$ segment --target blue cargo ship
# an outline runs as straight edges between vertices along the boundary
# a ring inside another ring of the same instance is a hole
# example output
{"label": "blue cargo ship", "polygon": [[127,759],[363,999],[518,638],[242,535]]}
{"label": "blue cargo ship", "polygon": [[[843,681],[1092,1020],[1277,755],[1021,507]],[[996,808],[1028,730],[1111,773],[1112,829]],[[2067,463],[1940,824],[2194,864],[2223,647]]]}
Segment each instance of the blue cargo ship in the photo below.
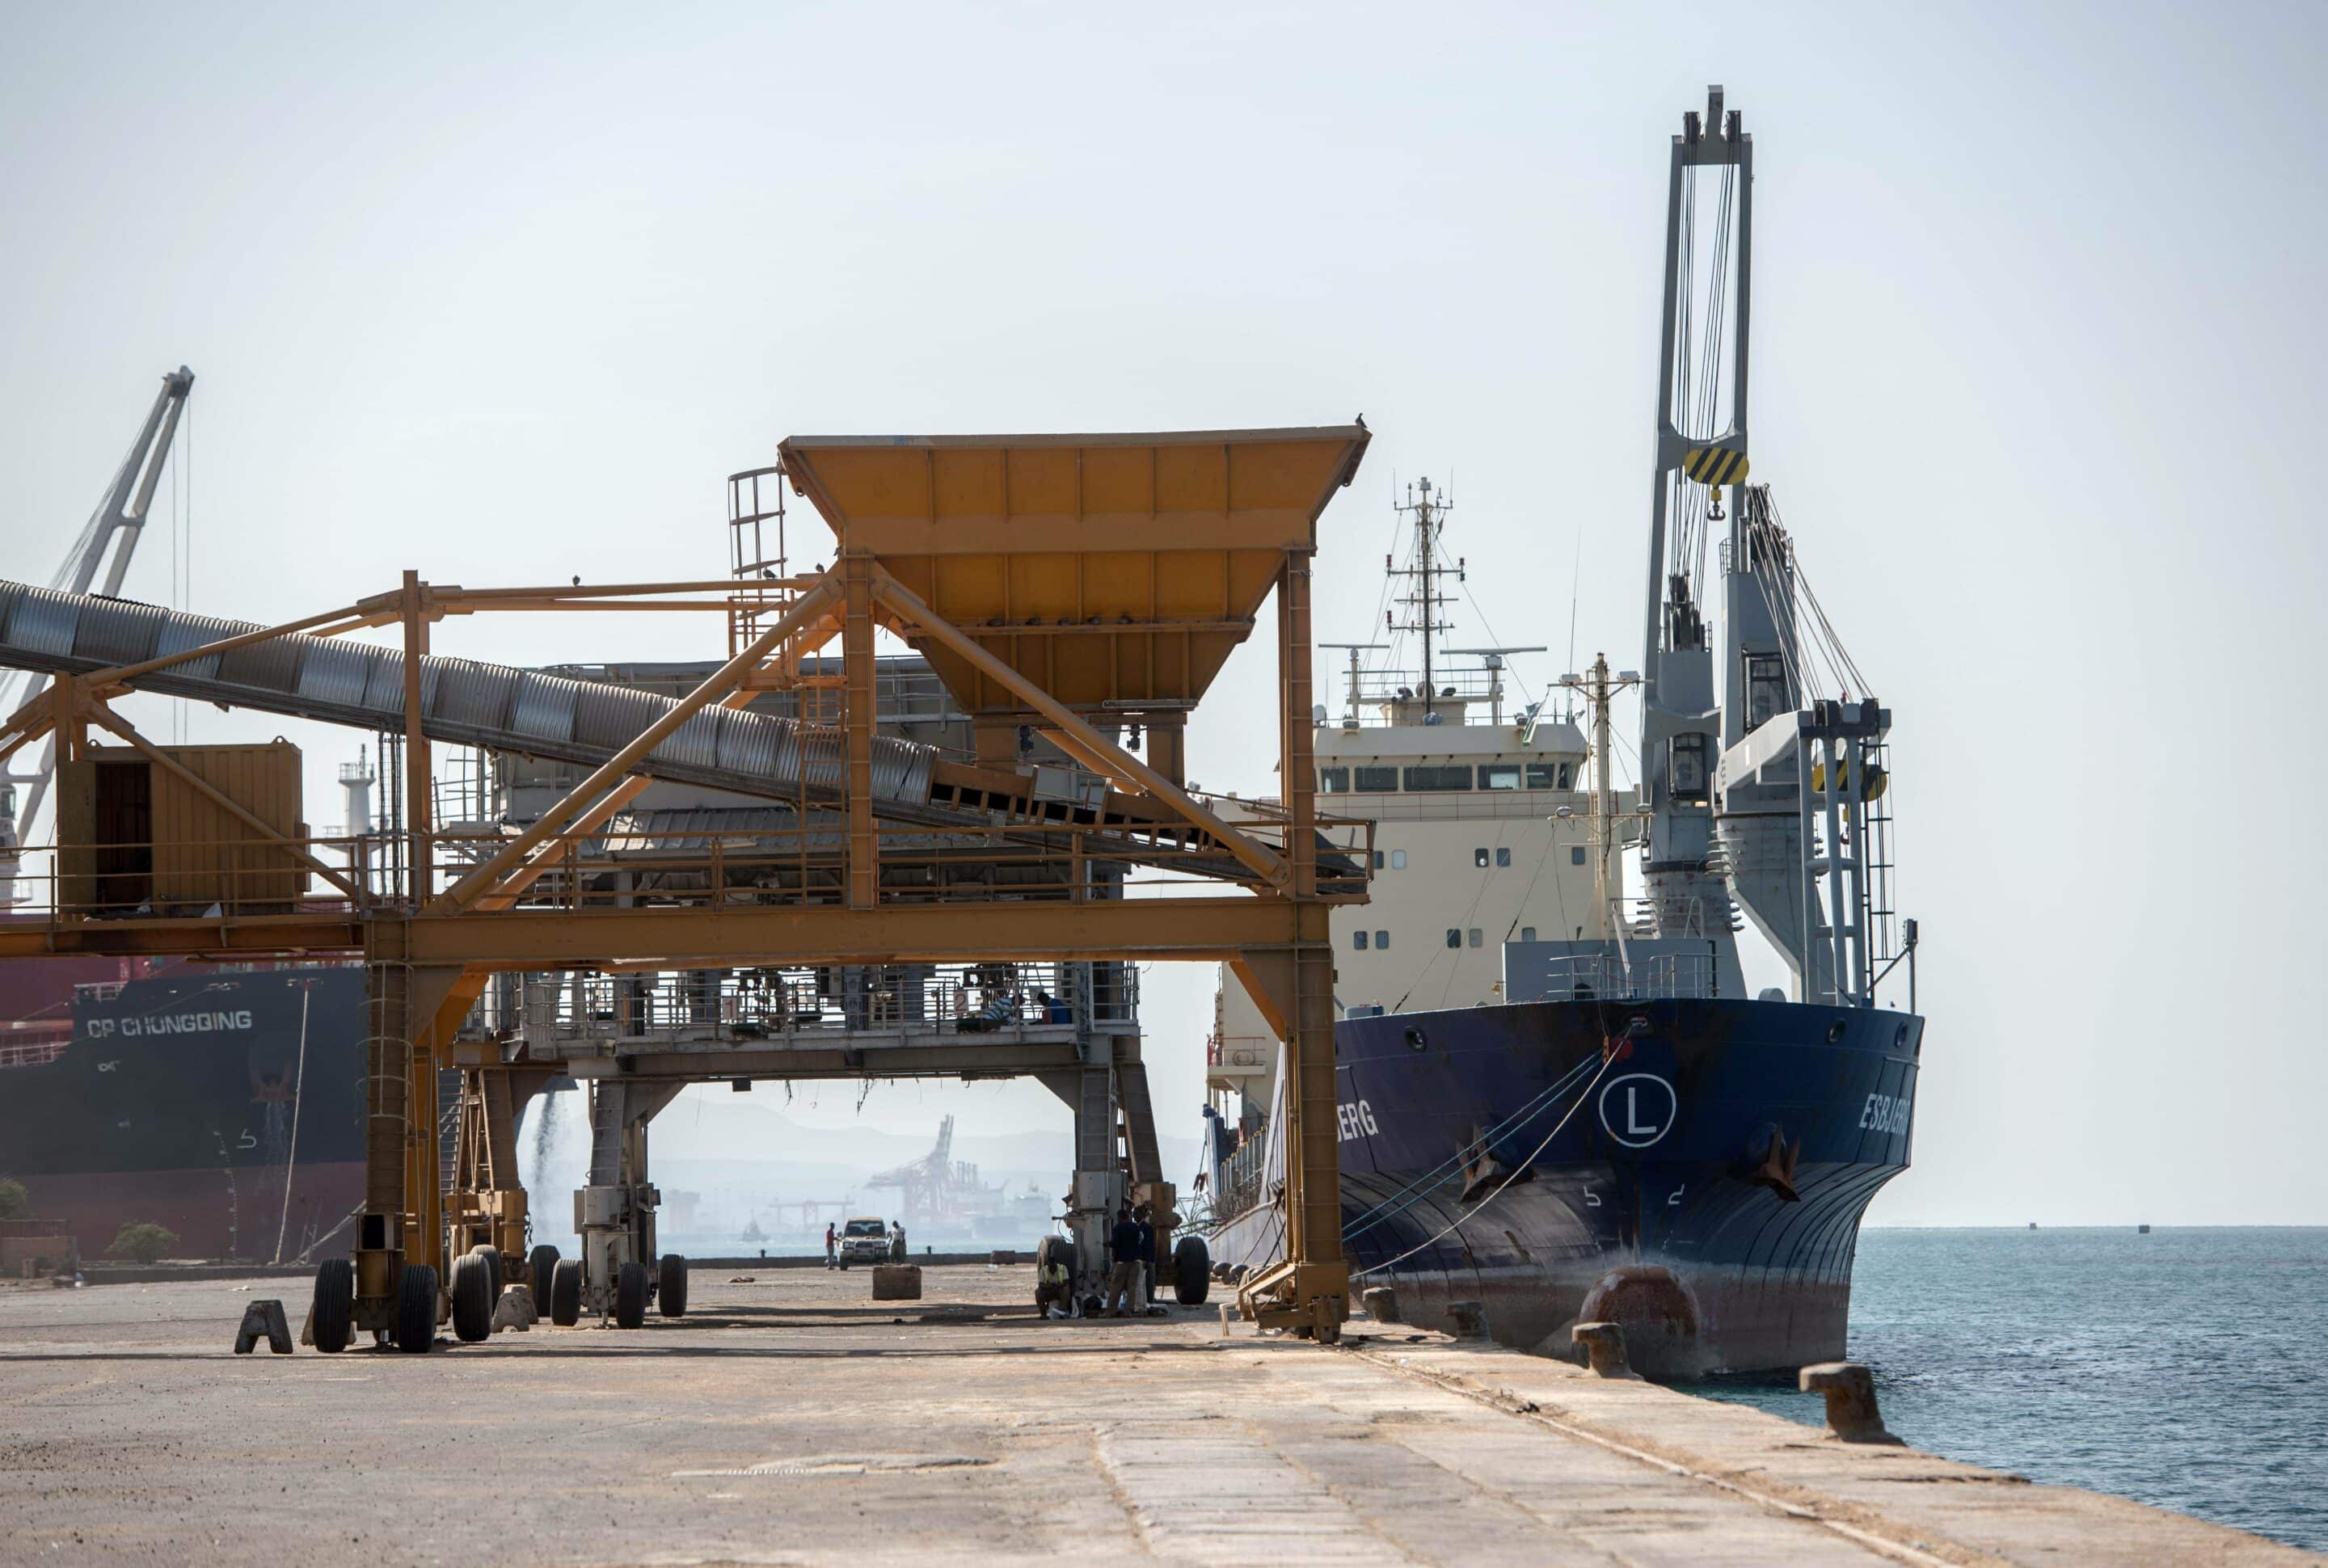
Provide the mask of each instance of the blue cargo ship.
{"label": "blue cargo ship", "polygon": [[[1672,142],[1643,668],[1563,674],[1545,699],[1506,713],[1508,661],[1542,648],[1446,648],[1448,584],[1467,570],[1442,537],[1452,498],[1422,480],[1406,494],[1413,542],[1390,568],[1388,642],[1348,645],[1346,711],[1317,717],[1318,787],[1344,848],[1373,855],[1372,902],[1335,913],[1338,1144],[1345,1246],[1356,1293],[1374,1314],[1567,1357],[1578,1322],[1619,1322],[1635,1368],[1661,1377],[1798,1366],[1843,1355],[1857,1229],[1871,1199],[1908,1164],[1923,1027],[1914,1001],[1915,925],[1895,911],[1888,745],[1891,720],[1810,589],[1768,485],[1745,484],[1753,142],[1716,87]],[[1211,1048],[1199,1216],[1216,1271],[1235,1279],[1280,1255],[1282,1092],[1276,1042],[1235,981],[1224,975]],[[1619,756],[1610,717],[1618,701],[1638,701],[1638,749]],[[1629,759],[1637,780],[1621,792],[1612,775]]]}

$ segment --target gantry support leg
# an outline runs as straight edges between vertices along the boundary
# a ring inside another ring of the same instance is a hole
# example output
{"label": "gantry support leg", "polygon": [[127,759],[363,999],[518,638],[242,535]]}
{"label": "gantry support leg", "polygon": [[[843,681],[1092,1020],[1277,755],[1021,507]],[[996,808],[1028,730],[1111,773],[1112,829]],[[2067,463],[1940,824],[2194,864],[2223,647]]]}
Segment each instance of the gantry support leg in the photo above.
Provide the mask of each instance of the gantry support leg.
{"label": "gantry support leg", "polygon": [[355,1272],[357,1328],[389,1328],[396,1285],[407,1261],[436,1267],[443,1281],[434,1019],[463,972],[457,968],[409,962],[409,926],[403,919],[380,915],[367,925],[365,1199],[358,1227]]}
{"label": "gantry support leg", "polygon": [[1075,1115],[1075,1163],[1068,1201],[1067,1225],[1075,1243],[1076,1272],[1074,1288],[1077,1300],[1097,1296],[1103,1292],[1108,1263],[1107,1246],[1116,1211],[1127,1196],[1124,1174],[1115,1154],[1115,1118],[1112,1064],[1103,1057],[1075,1070],[1043,1074],[1039,1079],[1070,1107]]}
{"label": "gantry support leg", "polygon": [[1247,1279],[1239,1290],[1240,1310],[1248,1319],[1335,1340],[1347,1311],[1348,1272],[1341,1244],[1333,953],[1326,905],[1318,900],[1314,739],[1311,697],[1310,554],[1290,552],[1278,581],[1281,689],[1281,776],[1288,817],[1285,848],[1299,937],[1288,949],[1246,951],[1232,967],[1284,1042],[1287,1255],[1280,1264]]}
{"label": "gantry support leg", "polygon": [[517,1136],[525,1104],[556,1075],[551,1067],[487,1065],[462,1069],[459,1159],[446,1204],[455,1254],[478,1244],[489,1244],[513,1260],[527,1254],[528,1197],[520,1176]]}
{"label": "gantry support leg", "polygon": [[592,1143],[587,1186],[576,1193],[576,1228],[581,1239],[585,1309],[604,1315],[613,1310],[615,1287],[623,1263],[633,1262],[652,1268],[656,1258],[655,1211],[660,1198],[648,1176],[647,1122],[685,1086],[683,1082],[641,1084],[602,1078],[591,1086]]}
{"label": "gantry support leg", "polygon": [[1233,968],[1284,1042],[1287,1089],[1284,1111],[1286,1255],[1282,1262],[1246,1280],[1238,1291],[1241,1315],[1265,1327],[1282,1327],[1332,1341],[1347,1312],[1347,1267],[1342,1253],[1331,946],[1321,942],[1299,944],[1291,953],[1248,953]]}

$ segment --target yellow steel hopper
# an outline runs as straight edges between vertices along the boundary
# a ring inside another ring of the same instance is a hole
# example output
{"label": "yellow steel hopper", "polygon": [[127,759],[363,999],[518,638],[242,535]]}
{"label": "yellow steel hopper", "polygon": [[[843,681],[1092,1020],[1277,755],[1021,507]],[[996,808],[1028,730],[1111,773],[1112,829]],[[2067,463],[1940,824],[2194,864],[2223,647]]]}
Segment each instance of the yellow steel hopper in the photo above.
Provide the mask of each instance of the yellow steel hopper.
{"label": "yellow steel hopper", "polygon": [[[981,647],[1068,707],[1170,725],[1202,696],[1230,653],[1247,634],[1288,554],[1315,549],[1317,520],[1336,490],[1351,483],[1370,437],[1363,425],[1338,427],[1154,434],[790,437],[779,448],[786,474],[833,529],[843,553],[862,552]],[[966,710],[991,725],[1018,717],[1026,706],[1013,692],[944,647],[915,639]]]}

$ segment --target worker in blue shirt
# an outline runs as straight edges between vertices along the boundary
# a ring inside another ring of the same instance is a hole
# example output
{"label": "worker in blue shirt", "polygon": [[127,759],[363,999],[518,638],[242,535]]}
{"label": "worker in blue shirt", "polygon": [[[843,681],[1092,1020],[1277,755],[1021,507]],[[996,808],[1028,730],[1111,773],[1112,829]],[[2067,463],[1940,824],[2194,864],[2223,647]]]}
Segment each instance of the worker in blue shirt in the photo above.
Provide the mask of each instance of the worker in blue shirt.
{"label": "worker in blue shirt", "polygon": [[1142,1270],[1141,1253],[1141,1228],[1127,1207],[1120,1208],[1110,1238],[1111,1271],[1105,1309],[1113,1316],[1130,1316],[1136,1308]]}
{"label": "worker in blue shirt", "polygon": [[1134,1312],[1144,1312],[1152,1291],[1153,1272],[1156,1257],[1156,1236],[1150,1207],[1142,1204],[1134,1210],[1134,1222],[1138,1233],[1141,1265],[1136,1282],[1136,1299],[1133,1305]]}

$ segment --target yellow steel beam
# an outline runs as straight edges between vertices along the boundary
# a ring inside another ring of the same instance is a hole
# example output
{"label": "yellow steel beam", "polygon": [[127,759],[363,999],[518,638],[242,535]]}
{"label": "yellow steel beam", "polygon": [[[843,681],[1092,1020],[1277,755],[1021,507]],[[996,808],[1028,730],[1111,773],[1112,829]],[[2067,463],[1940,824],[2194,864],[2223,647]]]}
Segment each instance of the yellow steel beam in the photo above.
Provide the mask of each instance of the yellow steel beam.
{"label": "yellow steel beam", "polygon": [[879,899],[879,839],[874,818],[872,793],[872,753],[877,715],[874,622],[875,568],[869,554],[844,549],[835,568],[843,586],[842,631],[847,803],[847,897],[851,907],[872,907]]}
{"label": "yellow steel beam", "polygon": [[491,610],[505,600],[578,600],[612,597],[635,597],[683,593],[728,593],[741,587],[756,590],[803,590],[814,587],[821,578],[812,576],[769,579],[727,578],[592,585],[469,588],[454,586],[436,589],[437,598],[448,611],[463,605]]}
{"label": "yellow steel beam", "polygon": [[34,699],[0,728],[0,762],[4,762],[21,747],[49,734],[53,723],[53,716],[44,696]]}
{"label": "yellow steel beam", "polygon": [[434,887],[433,839],[433,773],[430,746],[423,725],[424,659],[429,650],[429,587],[419,580],[417,571],[407,569],[398,604],[403,635],[405,812],[408,844],[407,896],[414,906],[431,896]]}
{"label": "yellow steel beam", "polygon": [[277,915],[194,917],[89,922],[45,916],[0,917],[0,960],[79,953],[112,956],[214,956],[229,958],[336,956],[362,948],[364,922],[347,911]]}
{"label": "yellow steel beam", "polygon": [[1328,906],[1265,896],[1044,903],[887,905],[865,910],[829,905],[553,911],[519,908],[493,914],[424,914],[410,920],[410,962],[511,972],[596,966],[607,960],[658,961],[662,969],[718,968],[760,964],[972,961],[1228,960],[1241,953],[1328,940]]}
{"label": "yellow steel beam", "polygon": [[821,582],[803,595],[782,618],[582,782],[530,827],[455,885],[431,906],[436,909],[457,909],[472,905],[543,840],[559,832],[570,817],[594,801],[709,702],[727,696],[774,650],[815,618],[836,595],[830,582]]}
{"label": "yellow steel beam", "polygon": [[1100,770],[1131,784],[1205,831],[1274,889],[1289,885],[1292,872],[1281,858],[1226,823],[1155,771],[1120,748],[1042,689],[945,621],[892,577],[876,568],[875,592],[925,634],[1026,701],[1049,722],[1050,728],[1075,742],[1072,747]]}

